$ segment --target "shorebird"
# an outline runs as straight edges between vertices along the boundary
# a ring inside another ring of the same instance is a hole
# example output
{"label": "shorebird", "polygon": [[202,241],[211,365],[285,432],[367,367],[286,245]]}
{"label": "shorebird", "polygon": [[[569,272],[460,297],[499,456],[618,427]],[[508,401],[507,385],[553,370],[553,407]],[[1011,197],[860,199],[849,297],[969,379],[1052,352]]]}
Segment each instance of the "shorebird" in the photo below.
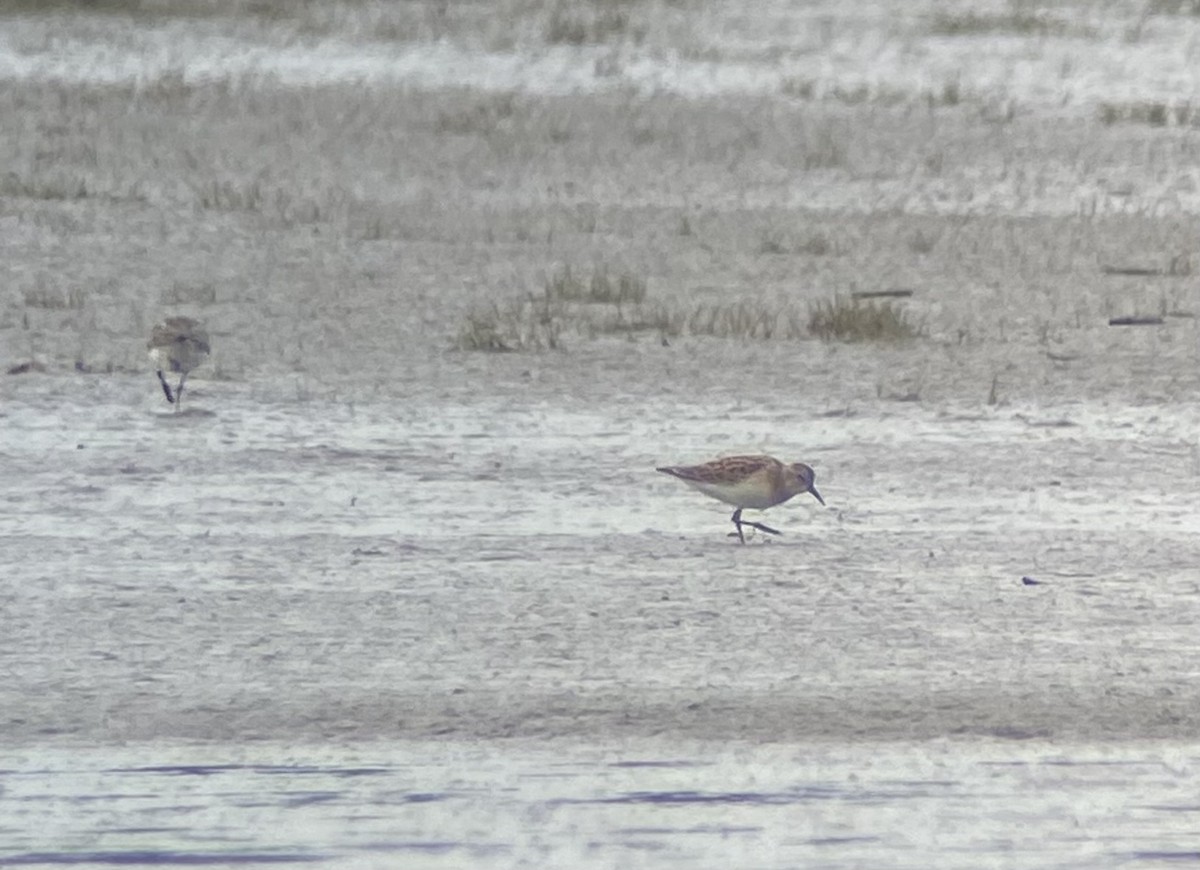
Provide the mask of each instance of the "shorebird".
{"label": "shorebird", "polygon": [[695,466],[659,467],[657,471],[676,477],[705,494],[736,507],[732,519],[739,540],[745,544],[742,526],[748,526],[773,535],[780,535],[779,531],[760,523],[741,520],[743,508],[762,510],[785,502],[800,493],[811,493],[823,506],[825,502],[814,486],[814,470],[804,463],[785,464],[772,457],[763,455],[725,457]]}
{"label": "shorebird", "polygon": [[[198,321],[185,317],[171,317],[156,325],[147,344],[149,355],[157,367],[157,374],[167,401],[175,406],[175,412],[179,411],[185,382],[189,372],[204,362],[210,353],[208,334]],[[180,374],[178,386],[173,392],[164,374],[164,370]]]}

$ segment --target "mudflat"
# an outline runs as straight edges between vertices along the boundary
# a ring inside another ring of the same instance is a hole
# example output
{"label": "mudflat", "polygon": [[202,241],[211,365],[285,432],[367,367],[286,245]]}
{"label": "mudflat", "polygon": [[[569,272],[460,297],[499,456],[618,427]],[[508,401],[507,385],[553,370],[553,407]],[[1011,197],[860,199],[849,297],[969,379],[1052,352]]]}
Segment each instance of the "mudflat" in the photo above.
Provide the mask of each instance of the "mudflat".
{"label": "mudflat", "polygon": [[[1197,307],[1194,118],[1166,85],[1198,19],[1167,10],[1128,19],[1097,3],[1072,17],[917,4],[898,16],[819,3],[748,10],[666,3],[560,4],[506,17],[474,4],[248,5],[233,11],[180,2],[5,12],[0,248],[8,274],[0,303],[0,455],[3,459],[0,744],[60,761],[83,747],[170,747],[321,746],[360,757],[364,746],[474,746],[527,770],[548,763],[529,748],[681,747],[729,772],[728,752],[823,746],[814,781],[858,769],[867,756],[960,746],[975,761],[1057,747],[1074,759],[1119,747],[1192,765],[1200,708]],[[827,507],[799,498],[758,515],[783,535],[730,538],[729,510],[653,470],[758,451],[813,466]],[[154,322],[179,314],[207,325],[212,357],[190,374],[182,413],[166,405],[144,347]],[[885,840],[841,853],[847,861],[891,855]],[[1142,854],[1124,841],[1096,859]],[[934,825],[920,856],[939,863]],[[477,860],[526,855],[513,845]]]}

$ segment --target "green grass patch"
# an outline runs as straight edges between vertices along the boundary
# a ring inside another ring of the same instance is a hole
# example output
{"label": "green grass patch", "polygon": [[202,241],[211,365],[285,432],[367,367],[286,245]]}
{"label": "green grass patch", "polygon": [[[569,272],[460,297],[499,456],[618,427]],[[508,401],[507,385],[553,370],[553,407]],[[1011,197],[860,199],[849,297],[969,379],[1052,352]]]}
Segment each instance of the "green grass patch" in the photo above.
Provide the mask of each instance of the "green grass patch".
{"label": "green grass patch", "polygon": [[547,299],[531,296],[502,305],[495,304],[468,313],[455,339],[454,346],[460,350],[498,353],[555,350],[561,347],[561,336],[564,326],[561,308],[552,305]]}
{"label": "green grass patch", "polygon": [[664,307],[646,305],[648,290],[645,278],[626,271],[617,272],[600,265],[586,276],[567,265],[557,269],[544,280],[541,294],[532,293],[503,305],[495,304],[469,312],[453,343],[460,350],[495,352],[526,352],[561,349],[564,333],[594,337],[599,334],[628,333],[657,330],[678,334],[677,318]]}
{"label": "green grass patch", "polygon": [[257,179],[234,180],[224,179],[192,185],[196,205],[201,209],[222,212],[241,212],[261,214],[286,226],[314,224],[329,220],[334,213],[344,211],[347,197],[343,191],[326,191],[310,197],[297,197],[286,189],[274,187],[269,188]]}
{"label": "green grass patch", "polygon": [[552,8],[545,24],[543,34],[545,41],[552,44],[583,45],[626,41],[641,42],[645,36],[645,28],[632,22],[630,12],[621,2],[568,3],[560,2]]}
{"label": "green grass patch", "polygon": [[759,245],[758,249],[758,253],[766,255],[781,255],[789,252],[789,248],[784,238],[776,231],[770,231],[764,236]]}
{"label": "green grass patch", "polygon": [[728,338],[755,340],[769,340],[778,338],[795,339],[803,337],[805,333],[804,326],[795,312],[750,302],[738,302],[727,304],[697,306],[684,319],[684,327],[689,334]]}
{"label": "green grass patch", "polygon": [[26,307],[48,310],[78,310],[84,307],[86,300],[85,291],[81,288],[76,287],[64,292],[58,289],[39,287],[26,290],[23,294],[23,300]]}
{"label": "green grass patch", "polygon": [[120,16],[143,20],[178,18],[187,19],[203,19],[249,15],[270,20],[274,20],[291,16],[295,7],[304,5],[286,0],[3,0],[0,4],[0,16],[18,14],[26,15],[71,13]]}
{"label": "green grass patch", "polygon": [[1099,105],[1098,112],[1100,121],[1107,125],[1122,123],[1144,124],[1153,127],[1200,127],[1200,110],[1187,103],[1171,104],[1160,101],[1135,101],[1137,102],[1117,103],[1104,102]]}
{"label": "green grass patch", "polygon": [[496,130],[502,122],[513,117],[517,110],[517,99],[515,94],[510,92],[498,92],[485,99],[478,100],[469,106],[453,110],[439,112],[435,124],[435,131],[441,134],[461,136],[490,134]]}
{"label": "green grass patch", "polygon": [[1151,0],[1144,9],[1143,14],[1180,15],[1200,16],[1200,0]]}
{"label": "green grass patch", "polygon": [[917,254],[924,255],[932,252],[936,245],[938,240],[938,236],[931,234],[927,234],[918,228],[917,230],[907,237],[906,244],[910,251]]}
{"label": "green grass patch", "polygon": [[841,254],[841,250],[835,241],[822,232],[814,232],[801,239],[790,239],[777,230],[771,230],[764,235],[758,247],[758,253],[766,255],[779,255],[790,254],[816,257]]}
{"label": "green grass patch", "polygon": [[801,134],[801,140],[797,143],[800,153],[799,161],[805,170],[840,169],[849,167],[849,149],[850,133],[844,125],[840,126],[826,125],[808,128]]}
{"label": "green grass patch", "polygon": [[559,268],[546,279],[541,291],[503,304],[492,303],[467,314],[453,343],[458,350],[501,353],[541,351],[563,349],[565,337],[595,338],[601,336],[653,333],[664,338],[686,335],[749,341],[821,339],[847,341],[895,341],[918,337],[920,330],[894,301],[836,299],[811,305],[806,312],[794,306],[777,306],[751,300],[728,303],[688,305],[666,304],[649,300],[645,280],[629,272],[613,272],[602,265],[585,277],[569,267]]}
{"label": "green grass patch", "polygon": [[683,327],[682,314],[666,306],[657,304],[639,304],[629,308],[619,308],[610,312],[586,312],[582,314],[582,320],[578,327],[592,337],[603,334],[618,334],[631,335],[648,332],[657,333],[664,337],[680,335]]}
{"label": "green grass patch", "polygon": [[780,88],[783,95],[792,98],[802,100],[812,100],[816,98],[817,92],[817,82],[813,79],[805,77],[791,76],[783,79]]}
{"label": "green grass patch", "polygon": [[[918,92],[878,85],[872,86],[862,83],[854,85],[834,84],[819,90],[817,81],[810,78],[788,77],[781,82],[780,91],[785,97],[806,101],[823,100],[853,107],[863,105],[897,106],[920,101],[931,107],[951,107],[961,105],[967,96],[958,78],[948,79],[939,87]],[[826,149],[835,154],[833,166],[845,159],[833,149]],[[835,144],[827,139],[825,145]]]}
{"label": "green grass patch", "polygon": [[814,336],[827,341],[861,342],[866,341],[901,341],[917,337],[920,331],[903,308],[893,302],[863,301],[841,298],[815,303],[809,309],[808,332]]}
{"label": "green grass patch", "polygon": [[1039,12],[1013,11],[992,14],[971,11],[962,13],[940,12],[932,17],[929,29],[931,34],[945,36],[1015,35],[1024,36],[1087,36],[1094,35],[1086,28],[1072,25],[1068,22]]}
{"label": "green grass patch", "polygon": [[24,178],[12,171],[0,176],[0,196],[40,200],[79,200],[95,195],[88,185],[87,181],[80,177],[64,177],[44,176]]}
{"label": "green grass patch", "polygon": [[148,4],[142,0],[90,0],[86,3],[79,0],[4,0],[0,5],[0,15],[9,15],[18,14],[27,15],[72,12],[103,14],[133,15],[146,13]]}
{"label": "green grass patch", "polygon": [[942,83],[941,91],[929,91],[926,95],[926,101],[931,107],[942,106],[957,106],[963,101],[963,94],[961,83],[958,79],[950,79]]}
{"label": "green grass patch", "polygon": [[597,267],[586,280],[567,265],[555,271],[545,280],[544,293],[548,301],[558,302],[621,306],[641,304],[646,300],[648,290],[646,280],[630,272],[611,273],[606,266]]}
{"label": "green grass patch", "polygon": [[213,180],[195,186],[194,191],[198,205],[205,210],[260,212],[264,210],[269,195],[259,181],[247,181]]}
{"label": "green grass patch", "polygon": [[163,305],[171,306],[184,305],[208,305],[215,304],[217,300],[217,292],[216,285],[210,282],[198,283],[192,283],[176,281],[164,289],[160,295],[160,300]]}

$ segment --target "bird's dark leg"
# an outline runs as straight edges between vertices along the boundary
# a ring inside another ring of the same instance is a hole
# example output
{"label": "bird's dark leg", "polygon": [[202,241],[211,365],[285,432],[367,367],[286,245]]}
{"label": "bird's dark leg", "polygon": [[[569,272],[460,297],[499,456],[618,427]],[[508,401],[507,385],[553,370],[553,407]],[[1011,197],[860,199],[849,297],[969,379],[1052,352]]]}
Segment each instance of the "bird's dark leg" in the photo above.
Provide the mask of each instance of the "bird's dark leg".
{"label": "bird's dark leg", "polygon": [[745,521],[741,524],[749,526],[765,533],[768,533],[774,535],[781,535],[781,532],[777,530],[758,522]]}
{"label": "bird's dark leg", "polygon": [[186,371],[181,374],[180,381],[176,393],[176,411],[180,410],[183,391],[187,375]]}
{"label": "bird's dark leg", "polygon": [[737,534],[741,542],[745,543],[742,527],[747,526],[772,535],[781,535],[781,532],[764,524],[754,521],[745,521],[741,519],[742,508],[738,508],[734,513],[732,517],[732,521],[737,529]]}
{"label": "bird's dark leg", "polygon": [[741,517],[742,509],[738,508],[732,515],[732,521],[735,526],[737,535],[743,545],[745,542],[744,535],[742,531],[742,524]]}
{"label": "bird's dark leg", "polygon": [[168,402],[174,404],[175,402],[175,398],[168,382],[164,376],[162,371],[158,369],[157,374],[163,389],[164,394]]}

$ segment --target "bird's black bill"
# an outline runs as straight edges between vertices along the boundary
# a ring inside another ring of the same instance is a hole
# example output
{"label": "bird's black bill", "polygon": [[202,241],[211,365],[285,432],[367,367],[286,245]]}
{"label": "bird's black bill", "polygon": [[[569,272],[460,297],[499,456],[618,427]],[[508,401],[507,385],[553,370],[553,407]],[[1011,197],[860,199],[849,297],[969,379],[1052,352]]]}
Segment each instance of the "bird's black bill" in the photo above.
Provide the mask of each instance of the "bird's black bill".
{"label": "bird's black bill", "polygon": [[824,500],[815,487],[810,487],[809,491],[818,501],[822,506],[826,506]]}

